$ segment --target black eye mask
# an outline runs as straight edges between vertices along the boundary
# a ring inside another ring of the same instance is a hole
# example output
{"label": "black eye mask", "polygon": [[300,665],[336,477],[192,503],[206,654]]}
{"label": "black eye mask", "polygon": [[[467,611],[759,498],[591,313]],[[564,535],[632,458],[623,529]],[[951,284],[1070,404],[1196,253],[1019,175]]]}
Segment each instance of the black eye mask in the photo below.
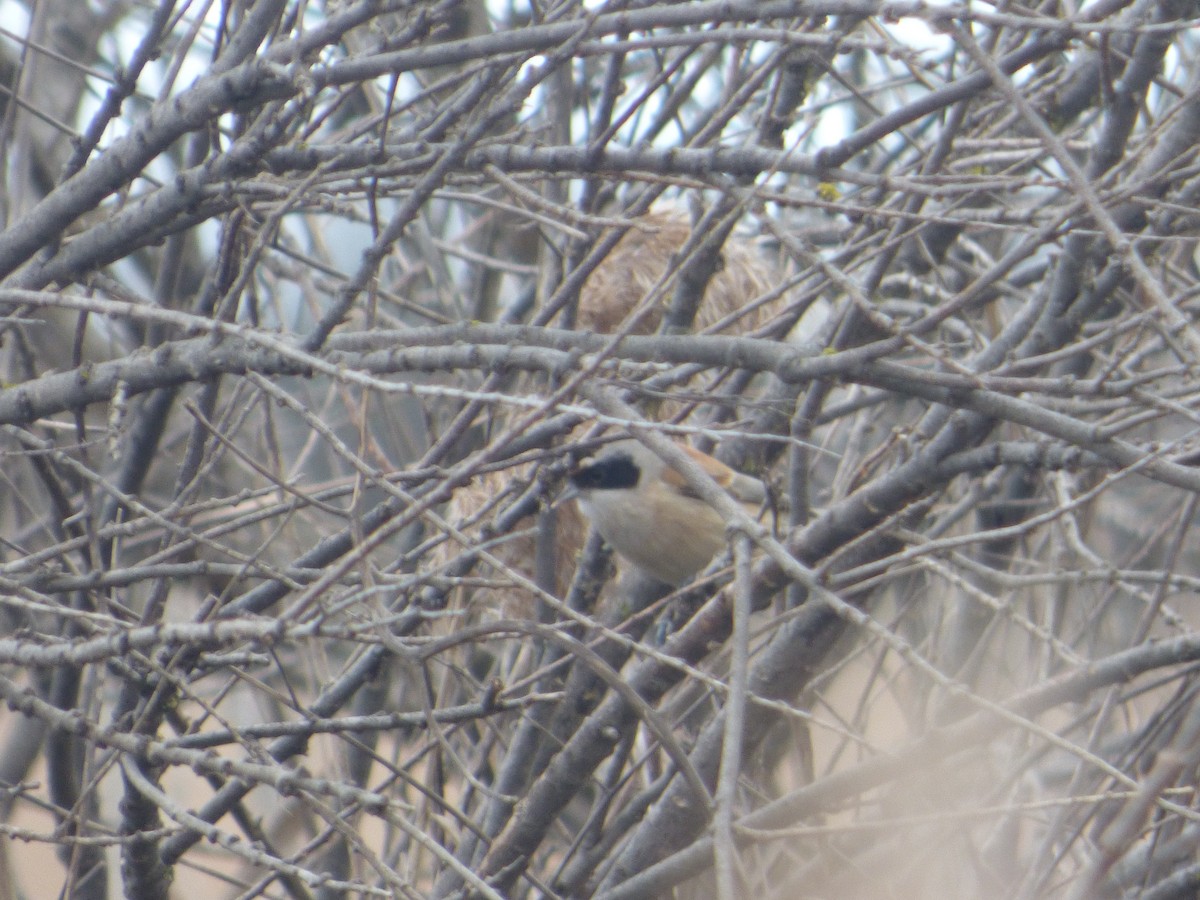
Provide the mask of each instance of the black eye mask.
{"label": "black eye mask", "polygon": [[640,470],[629,455],[621,453],[599,460],[577,469],[569,475],[569,482],[578,490],[608,490],[631,489],[637,486],[640,475]]}

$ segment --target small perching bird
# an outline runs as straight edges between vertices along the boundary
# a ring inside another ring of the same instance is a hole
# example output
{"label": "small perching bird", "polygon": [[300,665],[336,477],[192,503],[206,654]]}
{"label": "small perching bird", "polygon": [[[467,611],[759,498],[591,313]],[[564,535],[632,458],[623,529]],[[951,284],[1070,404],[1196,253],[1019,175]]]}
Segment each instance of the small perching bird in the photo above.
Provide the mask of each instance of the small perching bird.
{"label": "small perching bird", "polygon": [[[627,439],[609,445],[569,473],[568,480],[581,511],[606,541],[622,557],[653,578],[671,585],[680,585],[705,567],[726,544],[726,523],[716,510],[694,492],[683,476],[637,440]],[[734,470],[710,456],[684,444],[677,445],[726,492],[743,504],[752,517],[759,518],[768,505],[768,492],[763,482]]]}

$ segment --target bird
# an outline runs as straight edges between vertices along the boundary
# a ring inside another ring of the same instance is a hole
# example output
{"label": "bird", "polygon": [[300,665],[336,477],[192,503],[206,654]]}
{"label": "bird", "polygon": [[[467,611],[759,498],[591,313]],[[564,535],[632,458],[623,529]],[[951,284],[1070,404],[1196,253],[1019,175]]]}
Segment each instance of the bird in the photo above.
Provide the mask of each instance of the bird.
{"label": "bird", "polygon": [[[580,510],[617,554],[653,579],[674,586],[681,585],[706,566],[726,544],[726,524],[720,514],[692,490],[683,476],[637,439],[623,439],[609,445],[568,473],[569,492]],[[770,495],[762,481],[736,471],[697,449],[681,443],[677,446],[730,495],[744,504],[751,516],[758,519],[769,506]]]}

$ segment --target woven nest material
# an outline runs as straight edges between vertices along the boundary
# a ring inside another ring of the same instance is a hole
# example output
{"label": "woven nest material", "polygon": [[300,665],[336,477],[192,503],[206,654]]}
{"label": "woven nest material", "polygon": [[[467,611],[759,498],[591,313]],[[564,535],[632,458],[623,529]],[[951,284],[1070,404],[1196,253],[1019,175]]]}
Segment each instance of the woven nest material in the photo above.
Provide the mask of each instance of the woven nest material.
{"label": "woven nest material", "polygon": [[[692,233],[691,223],[677,211],[650,212],[627,230],[604,261],[596,268],[581,291],[577,320],[578,328],[599,333],[618,332],[627,317],[651,295]],[[739,310],[746,313],[721,331],[732,334],[743,334],[764,325],[779,311],[779,300],[754,304],[778,286],[781,276],[748,239],[734,234],[725,243],[718,271],[711,278],[694,322],[696,331],[705,331]],[[631,333],[648,334],[658,329],[672,292],[669,284],[645,317],[640,319]]]}
{"label": "woven nest material", "polygon": [[[581,330],[609,333],[622,328],[627,317],[645,302],[661,281],[690,235],[692,226],[680,212],[654,212],[639,220],[640,227],[630,228],[582,288],[576,323]],[[741,310],[747,311],[720,331],[729,334],[741,334],[760,328],[779,312],[786,300],[779,298],[758,302],[780,284],[780,272],[746,239],[734,235],[726,241],[718,271],[712,277],[696,315],[695,330],[703,331]],[[456,493],[447,512],[452,523],[468,522],[517,479],[524,481],[530,474],[526,468],[487,473]],[[589,529],[572,503],[559,507],[556,534],[556,595],[562,597],[568,587]],[[484,586],[464,590],[462,600],[477,614],[520,616],[529,615],[531,595],[512,581],[512,587]],[[532,581],[535,539],[524,532],[489,548],[504,564]],[[672,292],[669,284],[631,333],[651,333],[658,328]],[[475,568],[475,575],[503,582],[506,573],[484,566]],[[443,562],[463,548],[449,544],[438,562]]]}

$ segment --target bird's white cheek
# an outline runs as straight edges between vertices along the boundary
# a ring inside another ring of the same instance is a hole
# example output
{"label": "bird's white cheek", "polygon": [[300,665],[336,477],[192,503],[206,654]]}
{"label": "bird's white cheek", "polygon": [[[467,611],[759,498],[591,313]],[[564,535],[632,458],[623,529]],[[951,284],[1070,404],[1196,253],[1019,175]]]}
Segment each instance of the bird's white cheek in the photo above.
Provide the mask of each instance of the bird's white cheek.
{"label": "bird's white cheek", "polygon": [[577,499],[577,503],[583,515],[590,521],[609,544],[621,551],[621,535],[630,520],[630,499],[628,491],[611,491],[589,492],[580,495]]}

